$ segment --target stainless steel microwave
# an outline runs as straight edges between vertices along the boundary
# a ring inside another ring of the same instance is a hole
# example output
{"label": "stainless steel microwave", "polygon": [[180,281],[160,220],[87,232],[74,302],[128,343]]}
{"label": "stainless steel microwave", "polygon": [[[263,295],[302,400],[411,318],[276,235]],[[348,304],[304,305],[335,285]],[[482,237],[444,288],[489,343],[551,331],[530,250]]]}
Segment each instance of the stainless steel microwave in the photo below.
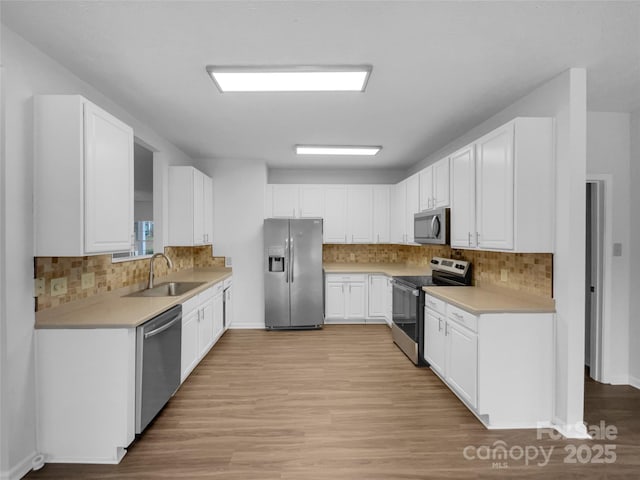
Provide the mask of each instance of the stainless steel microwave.
{"label": "stainless steel microwave", "polygon": [[448,245],[450,240],[449,238],[450,210],[447,208],[439,208],[416,213],[414,216],[414,242],[422,244],[433,244]]}

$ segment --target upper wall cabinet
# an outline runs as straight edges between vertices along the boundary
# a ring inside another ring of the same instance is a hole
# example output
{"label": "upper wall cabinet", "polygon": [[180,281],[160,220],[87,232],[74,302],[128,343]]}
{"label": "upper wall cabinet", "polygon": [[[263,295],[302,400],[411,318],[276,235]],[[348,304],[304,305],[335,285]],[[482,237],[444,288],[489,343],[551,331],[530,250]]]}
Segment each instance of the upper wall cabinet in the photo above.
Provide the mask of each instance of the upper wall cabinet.
{"label": "upper wall cabinet", "polygon": [[414,215],[420,211],[420,197],[419,199],[420,185],[419,174],[415,174],[410,177],[392,186],[390,203],[391,217],[390,227],[391,229],[391,242],[402,244],[414,244]]}
{"label": "upper wall cabinet", "polygon": [[449,206],[449,183],[450,179],[449,170],[449,158],[445,158],[425,168],[419,173],[420,211]]}
{"label": "upper wall cabinet", "polygon": [[43,95],[34,97],[34,170],[35,256],[80,256],[131,250],[133,244],[134,206],[133,129],[79,95]]}
{"label": "upper wall cabinet", "polygon": [[275,184],[268,186],[267,193],[267,208],[266,217],[278,217],[309,218],[322,217],[324,210],[324,187],[321,185],[305,185]]}
{"label": "upper wall cabinet", "polygon": [[213,240],[213,192],[212,179],[198,170],[190,166],[170,166],[169,171],[169,192],[168,196],[169,210],[169,246],[191,246],[211,244]]}
{"label": "upper wall cabinet", "polygon": [[555,187],[554,179],[553,120],[549,118],[518,118],[493,131],[451,156],[452,174],[451,237],[453,247],[522,252],[553,252]]}

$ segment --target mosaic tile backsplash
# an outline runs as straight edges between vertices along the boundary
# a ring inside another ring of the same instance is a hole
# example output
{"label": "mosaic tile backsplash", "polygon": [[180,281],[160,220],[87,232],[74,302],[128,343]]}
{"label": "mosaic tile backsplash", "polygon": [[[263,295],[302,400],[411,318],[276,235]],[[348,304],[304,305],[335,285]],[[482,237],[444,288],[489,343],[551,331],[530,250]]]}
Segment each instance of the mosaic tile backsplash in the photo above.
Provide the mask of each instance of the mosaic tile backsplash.
{"label": "mosaic tile backsplash", "polygon": [[[375,245],[334,244],[323,246],[323,261],[343,263],[402,263],[427,266],[433,256],[438,256],[464,260],[472,262],[473,284],[494,285],[540,296],[553,297],[552,271],[553,267],[553,255],[548,253],[509,253],[453,249],[447,246],[424,245],[418,246],[377,244]],[[502,270],[507,270],[508,281],[501,281]]]}
{"label": "mosaic tile backsplash", "polygon": [[[143,282],[148,281],[149,265],[149,259],[144,259],[112,263],[110,254],[84,257],[34,257],[35,278],[45,278],[45,294],[36,297],[36,311],[42,310]],[[164,252],[173,262],[172,272],[199,267],[224,266],[224,257],[212,257],[212,246],[200,247],[166,247]],[[67,281],[67,293],[59,296],[51,296],[51,279],[66,277]],[[170,273],[165,262],[160,259],[156,259],[154,266],[156,278],[162,278]],[[95,274],[94,287],[82,289],[82,276],[85,272]]]}

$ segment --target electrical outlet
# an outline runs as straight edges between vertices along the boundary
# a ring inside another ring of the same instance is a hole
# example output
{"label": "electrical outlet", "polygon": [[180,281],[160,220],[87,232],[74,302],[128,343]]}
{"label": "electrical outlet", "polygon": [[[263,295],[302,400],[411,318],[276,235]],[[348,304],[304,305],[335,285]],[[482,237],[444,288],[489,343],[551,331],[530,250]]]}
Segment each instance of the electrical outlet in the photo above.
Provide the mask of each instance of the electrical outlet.
{"label": "electrical outlet", "polygon": [[232,257],[229,257],[225,256],[225,267],[232,267]]}
{"label": "electrical outlet", "polygon": [[39,297],[37,296],[45,295],[45,280],[43,277],[39,278],[34,279],[34,296]]}
{"label": "electrical outlet", "polygon": [[354,253],[350,253],[350,261],[355,261],[356,258]]}
{"label": "electrical outlet", "polygon": [[61,277],[57,278],[51,280],[51,296],[56,296],[63,295],[67,293],[67,277]]}
{"label": "electrical outlet", "polygon": [[501,281],[503,282],[507,282],[508,280],[508,270],[506,269],[501,269]]}
{"label": "electrical outlet", "polygon": [[91,273],[86,273],[82,274],[81,279],[81,285],[82,289],[86,289],[94,287],[95,283],[95,273],[93,272],[89,272]]}

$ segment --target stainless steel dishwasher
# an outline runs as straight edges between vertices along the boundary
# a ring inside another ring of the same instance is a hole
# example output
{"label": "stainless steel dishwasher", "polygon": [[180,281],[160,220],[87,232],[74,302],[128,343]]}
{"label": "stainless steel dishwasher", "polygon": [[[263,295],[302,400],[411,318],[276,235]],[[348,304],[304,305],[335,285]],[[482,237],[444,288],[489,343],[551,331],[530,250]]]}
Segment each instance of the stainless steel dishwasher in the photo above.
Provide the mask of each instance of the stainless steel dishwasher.
{"label": "stainless steel dishwasher", "polygon": [[161,410],[178,388],[180,384],[181,355],[182,305],[177,305],[139,326],[136,331],[136,434],[140,434]]}

